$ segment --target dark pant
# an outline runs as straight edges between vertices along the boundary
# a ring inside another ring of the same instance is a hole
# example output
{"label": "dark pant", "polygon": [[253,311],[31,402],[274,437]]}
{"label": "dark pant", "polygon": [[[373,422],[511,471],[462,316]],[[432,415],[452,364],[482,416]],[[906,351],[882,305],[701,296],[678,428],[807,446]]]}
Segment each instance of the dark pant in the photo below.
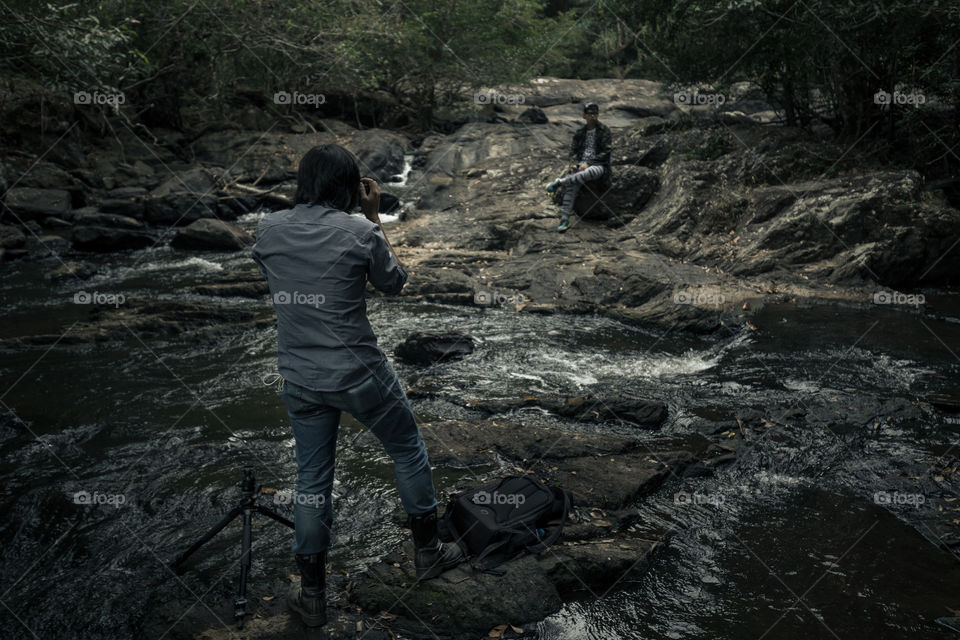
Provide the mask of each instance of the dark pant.
{"label": "dark pant", "polygon": [[593,165],[585,169],[574,173],[561,179],[560,182],[564,188],[563,198],[561,206],[561,211],[562,219],[568,219],[573,210],[574,204],[581,187],[585,182],[598,180],[603,174],[604,170],[602,166],[597,165]]}
{"label": "dark pant", "polygon": [[388,360],[384,359],[369,378],[349,389],[337,392],[317,392],[285,381],[282,394],[291,422],[295,440],[298,477],[293,498],[295,527],[294,554],[312,554],[328,550],[331,544],[332,508],[331,499],[335,462],[335,449],[341,411],[347,411],[377,436],[394,462],[396,482],[403,508],[409,514],[418,515],[433,510],[437,505],[428,455],[409,403],[401,387],[395,371]]}

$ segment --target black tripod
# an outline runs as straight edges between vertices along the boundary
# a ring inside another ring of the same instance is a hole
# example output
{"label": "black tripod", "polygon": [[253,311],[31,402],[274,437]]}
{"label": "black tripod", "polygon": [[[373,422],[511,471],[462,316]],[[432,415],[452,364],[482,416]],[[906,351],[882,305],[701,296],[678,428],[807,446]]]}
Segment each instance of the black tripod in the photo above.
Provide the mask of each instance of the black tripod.
{"label": "black tripod", "polygon": [[218,523],[186,550],[170,563],[170,567],[179,574],[180,565],[193,553],[212,538],[238,516],[243,515],[242,553],[241,558],[241,574],[238,592],[235,601],[235,616],[239,630],[243,628],[243,620],[246,614],[246,584],[251,562],[251,528],[252,514],[256,512],[269,517],[293,529],[294,523],[270,509],[256,503],[260,490],[256,483],[252,467],[245,467],[243,471],[244,475],[238,486],[243,494],[242,500],[225,515]]}

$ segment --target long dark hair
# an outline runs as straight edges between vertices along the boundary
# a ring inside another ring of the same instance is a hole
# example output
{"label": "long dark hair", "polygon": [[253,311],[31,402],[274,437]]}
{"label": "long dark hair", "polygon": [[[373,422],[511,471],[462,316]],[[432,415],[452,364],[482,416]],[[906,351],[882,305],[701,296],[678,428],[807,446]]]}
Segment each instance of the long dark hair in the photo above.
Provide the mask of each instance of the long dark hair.
{"label": "long dark hair", "polygon": [[346,149],[336,144],[327,144],[314,147],[305,154],[298,167],[297,188],[295,199],[296,204],[314,205],[324,203],[341,210],[349,212],[356,208],[359,203],[360,172],[356,158]]}

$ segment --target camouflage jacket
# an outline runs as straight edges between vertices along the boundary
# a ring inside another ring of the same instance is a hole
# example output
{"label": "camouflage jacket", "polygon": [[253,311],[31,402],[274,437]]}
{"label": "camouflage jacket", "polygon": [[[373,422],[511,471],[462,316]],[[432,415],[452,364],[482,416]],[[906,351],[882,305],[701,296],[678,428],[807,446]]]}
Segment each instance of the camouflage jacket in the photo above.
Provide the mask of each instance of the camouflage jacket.
{"label": "camouflage jacket", "polygon": [[[604,170],[603,180],[608,180],[610,176],[611,142],[612,135],[608,126],[598,122],[596,128],[594,157],[591,164],[603,166]],[[570,150],[570,163],[578,163],[583,152],[587,128],[585,124],[575,132]]]}

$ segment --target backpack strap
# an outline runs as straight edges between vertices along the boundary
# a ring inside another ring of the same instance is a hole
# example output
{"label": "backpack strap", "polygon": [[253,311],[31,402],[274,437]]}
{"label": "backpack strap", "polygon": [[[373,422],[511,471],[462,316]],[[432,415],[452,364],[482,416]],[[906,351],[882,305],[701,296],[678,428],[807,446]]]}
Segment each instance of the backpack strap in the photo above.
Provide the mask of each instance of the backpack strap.
{"label": "backpack strap", "polygon": [[480,564],[482,560],[498,549],[507,544],[508,540],[504,539],[487,547],[479,554],[475,557],[470,559],[470,563],[471,567],[478,571],[495,575],[501,576],[505,574],[505,570],[498,570],[493,567],[497,565],[485,567]]}
{"label": "backpack strap", "polygon": [[557,527],[548,537],[536,544],[528,546],[526,549],[532,553],[540,553],[556,541],[560,536],[569,514],[571,503],[569,492],[563,491],[563,509],[561,518]]}

